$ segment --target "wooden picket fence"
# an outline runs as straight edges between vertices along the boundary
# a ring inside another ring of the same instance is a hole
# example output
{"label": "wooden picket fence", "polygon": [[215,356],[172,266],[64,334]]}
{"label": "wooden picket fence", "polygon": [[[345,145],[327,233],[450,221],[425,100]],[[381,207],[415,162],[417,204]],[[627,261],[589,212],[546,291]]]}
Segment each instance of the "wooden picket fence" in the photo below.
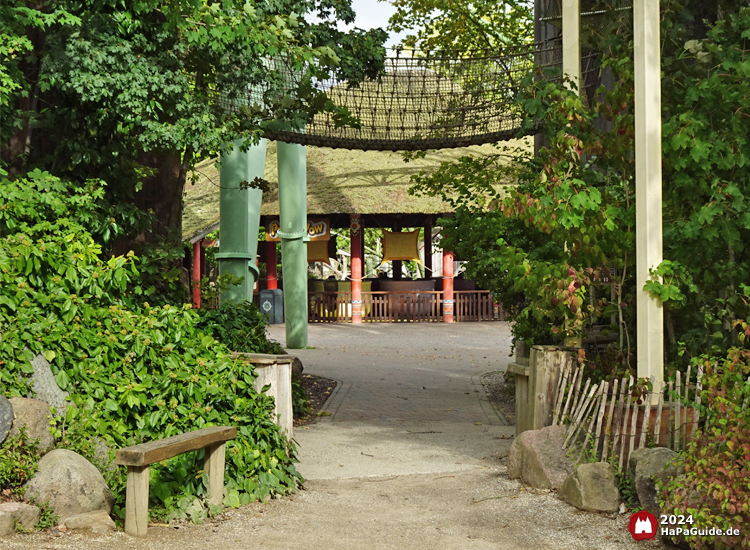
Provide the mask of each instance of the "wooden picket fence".
{"label": "wooden picket fence", "polygon": [[[702,385],[702,367],[698,368],[695,384],[691,387],[691,365],[688,369],[684,381],[678,371],[674,380],[663,381],[660,388],[655,388],[653,376],[651,380],[651,388],[643,397],[643,405],[638,405],[630,395],[637,381],[632,377],[610,380],[592,384],[590,378],[582,385],[584,368],[570,361],[563,369],[558,381],[553,411],[553,424],[567,426],[564,448],[570,453],[576,454],[575,463],[579,463],[585,456],[603,461],[615,458],[620,468],[627,464],[633,451],[648,445],[653,445],[670,448],[676,451],[685,449],[687,443],[697,432]],[[652,405],[655,390],[658,396],[655,409]]]}

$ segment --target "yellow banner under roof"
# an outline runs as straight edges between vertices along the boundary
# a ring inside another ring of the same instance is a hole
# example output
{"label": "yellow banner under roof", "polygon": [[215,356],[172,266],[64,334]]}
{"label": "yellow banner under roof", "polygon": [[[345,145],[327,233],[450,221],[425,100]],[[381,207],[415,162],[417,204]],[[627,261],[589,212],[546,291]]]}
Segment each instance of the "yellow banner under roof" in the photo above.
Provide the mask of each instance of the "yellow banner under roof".
{"label": "yellow banner under roof", "polygon": [[328,249],[328,241],[309,241],[307,244],[307,262],[322,262],[330,265]]}
{"label": "yellow banner under roof", "polygon": [[396,260],[414,260],[421,263],[419,257],[418,244],[420,229],[409,232],[394,232],[383,230],[383,242],[384,256],[381,263]]}

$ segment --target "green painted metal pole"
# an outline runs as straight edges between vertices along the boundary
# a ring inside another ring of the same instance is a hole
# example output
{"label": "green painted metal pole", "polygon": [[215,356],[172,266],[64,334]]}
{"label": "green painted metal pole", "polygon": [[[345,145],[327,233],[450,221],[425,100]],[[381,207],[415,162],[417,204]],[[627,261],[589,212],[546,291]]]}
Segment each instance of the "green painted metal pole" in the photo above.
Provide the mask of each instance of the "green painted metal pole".
{"label": "green painted metal pole", "polygon": [[301,145],[277,142],[280,215],[280,227],[279,234],[281,238],[286,346],[291,349],[300,349],[307,347],[308,333],[307,249],[306,169],[306,148]]}
{"label": "green painted metal pole", "polygon": [[245,301],[252,302],[254,284],[258,277],[256,262],[262,193],[261,189],[241,189],[240,184],[264,176],[266,149],[267,142],[262,138],[259,144],[251,146],[246,152],[240,150],[241,139],[226,145],[221,154],[220,186],[220,252],[215,255],[219,262],[219,275],[228,274],[244,278],[240,285],[232,285],[220,295],[220,304],[236,304]]}

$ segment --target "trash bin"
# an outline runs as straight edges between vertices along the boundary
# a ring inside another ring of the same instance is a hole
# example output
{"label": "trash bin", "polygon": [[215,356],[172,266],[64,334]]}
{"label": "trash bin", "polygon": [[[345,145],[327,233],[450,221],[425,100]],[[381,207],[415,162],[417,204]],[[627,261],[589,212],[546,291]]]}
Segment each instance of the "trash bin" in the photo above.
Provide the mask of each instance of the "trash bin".
{"label": "trash bin", "polygon": [[280,289],[266,289],[260,291],[260,310],[267,317],[270,324],[284,324],[283,299],[283,291]]}

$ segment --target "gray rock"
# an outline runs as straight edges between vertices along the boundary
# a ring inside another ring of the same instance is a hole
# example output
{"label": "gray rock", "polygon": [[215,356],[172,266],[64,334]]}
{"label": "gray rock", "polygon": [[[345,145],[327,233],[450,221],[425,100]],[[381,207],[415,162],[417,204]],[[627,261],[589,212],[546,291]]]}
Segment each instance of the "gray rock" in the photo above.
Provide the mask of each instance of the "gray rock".
{"label": "gray rock", "polygon": [[14,419],[13,407],[7,398],[1,395],[0,396],[0,444],[4,441],[11,429]]}
{"label": "gray rock", "polygon": [[510,450],[508,460],[508,474],[511,479],[519,478],[532,487],[543,489],[558,489],[574,469],[573,463],[562,448],[565,437],[564,428],[559,426],[551,426],[536,430],[528,430],[524,432],[515,439]]}
{"label": "gray rock", "polygon": [[111,511],[114,499],[101,474],[89,461],[75,452],[65,449],[57,449],[50,452],[41,459],[37,473],[26,485],[26,497],[34,499],[38,502],[48,502],[50,506],[63,522],[70,517],[94,511],[103,511],[107,514]]}
{"label": "gray rock", "polygon": [[105,470],[111,472],[115,471],[118,467],[115,461],[115,455],[109,451],[111,451],[105,440],[100,437],[94,437],[93,442],[94,443],[93,458],[97,467],[101,470]]}
{"label": "gray rock", "polygon": [[559,495],[562,500],[582,510],[594,512],[614,512],[619,509],[620,501],[620,494],[617,486],[616,471],[609,463],[603,462],[598,462],[578,465],[565,481],[559,491]]}
{"label": "gray rock", "polygon": [[74,530],[90,530],[96,533],[105,534],[116,530],[116,525],[107,512],[101,510],[90,512],[66,518],[64,522],[67,529]]}
{"label": "gray rock", "polygon": [[301,376],[304,370],[304,367],[300,359],[296,356],[294,356],[291,368],[293,373],[297,375],[297,376]]}
{"label": "gray rock", "polygon": [[31,399],[14,397],[9,400],[12,405],[15,419],[10,434],[13,436],[19,435],[21,426],[26,426],[26,433],[30,440],[36,440],[39,448],[43,453],[53,447],[53,440],[50,430],[51,411],[49,406],[46,402],[35,399]]}
{"label": "gray rock", "polygon": [[628,470],[637,492],[640,504],[645,509],[655,514],[660,514],[656,483],[660,475],[665,481],[667,477],[673,477],[679,473],[678,468],[671,463],[679,456],[676,452],[666,448],[643,448],[633,452],[628,464]]}
{"label": "gray rock", "polygon": [[51,407],[55,409],[55,416],[64,416],[68,403],[67,398],[69,393],[59,388],[55,380],[49,363],[43,355],[39,354],[30,361],[34,371],[32,378],[33,388],[36,394],[36,398],[45,402]]}
{"label": "gray rock", "polygon": [[0,503],[0,537],[12,534],[15,530],[15,523],[18,522],[26,529],[31,530],[38,522],[40,518],[40,509],[35,506],[18,502],[8,502],[4,503]]}

